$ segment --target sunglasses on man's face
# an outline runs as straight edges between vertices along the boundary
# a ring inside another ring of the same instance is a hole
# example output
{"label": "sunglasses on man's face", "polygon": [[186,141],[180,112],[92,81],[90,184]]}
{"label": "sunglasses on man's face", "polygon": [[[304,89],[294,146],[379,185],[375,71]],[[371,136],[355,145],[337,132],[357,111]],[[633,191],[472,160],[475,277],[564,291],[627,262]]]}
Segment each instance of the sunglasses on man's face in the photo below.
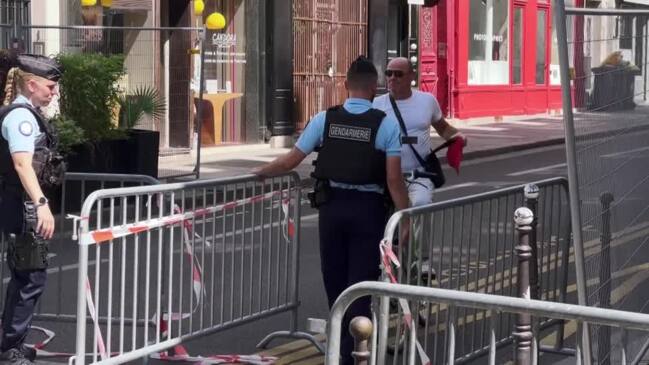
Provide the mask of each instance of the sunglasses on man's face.
{"label": "sunglasses on man's face", "polygon": [[404,72],[400,70],[393,70],[387,69],[389,70],[385,70],[385,76],[387,77],[391,77],[393,76],[397,78],[400,78],[404,76]]}

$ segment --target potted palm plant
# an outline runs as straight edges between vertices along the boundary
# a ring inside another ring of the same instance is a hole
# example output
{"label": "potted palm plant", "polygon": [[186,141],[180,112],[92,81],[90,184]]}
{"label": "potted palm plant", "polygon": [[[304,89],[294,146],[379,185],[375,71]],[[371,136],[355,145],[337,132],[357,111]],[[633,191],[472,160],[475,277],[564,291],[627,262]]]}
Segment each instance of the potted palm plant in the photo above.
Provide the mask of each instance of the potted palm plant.
{"label": "potted palm plant", "polygon": [[166,104],[164,99],[157,89],[149,86],[137,87],[132,93],[123,95],[118,99],[119,111],[119,118],[118,120],[119,128],[128,131],[128,148],[131,157],[128,162],[129,168],[129,172],[147,175],[157,177],[158,167],[159,147],[159,132],[143,129],[136,128],[141,121],[146,117],[156,119],[162,118],[166,110]]}

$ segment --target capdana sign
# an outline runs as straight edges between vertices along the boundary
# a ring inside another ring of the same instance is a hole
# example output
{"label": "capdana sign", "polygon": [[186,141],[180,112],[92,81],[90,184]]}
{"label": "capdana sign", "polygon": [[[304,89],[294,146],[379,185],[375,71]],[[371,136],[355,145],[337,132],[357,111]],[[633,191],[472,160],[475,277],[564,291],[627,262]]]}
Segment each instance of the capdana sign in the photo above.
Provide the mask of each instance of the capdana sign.
{"label": "capdana sign", "polygon": [[236,34],[228,33],[214,33],[212,36],[212,44],[219,48],[229,48],[235,46],[237,43],[237,38]]}

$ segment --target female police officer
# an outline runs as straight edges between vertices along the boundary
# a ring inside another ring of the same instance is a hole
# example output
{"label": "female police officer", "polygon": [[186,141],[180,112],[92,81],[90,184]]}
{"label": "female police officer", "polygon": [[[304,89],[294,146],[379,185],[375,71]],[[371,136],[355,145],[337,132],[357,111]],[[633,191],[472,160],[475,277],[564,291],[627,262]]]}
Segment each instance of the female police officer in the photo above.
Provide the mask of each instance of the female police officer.
{"label": "female police officer", "polygon": [[[387,211],[383,194],[386,186],[397,209],[405,209],[409,204],[400,166],[401,143],[399,127],[395,119],[388,117],[382,112],[372,108],[371,102],[376,92],[378,75],[375,66],[368,60],[360,56],[349,68],[345,85],[350,95],[342,106],[334,107],[318,114],[310,121],[293,149],[285,155],[253,172],[262,176],[277,174],[291,170],[316,148],[320,147],[314,177],[318,180],[316,184],[321,190],[316,193],[314,200],[319,209],[319,227],[321,266],[324,284],[330,307],[347,287],[358,282],[369,280],[377,280],[380,273],[379,245],[387,217]],[[366,297],[354,302],[350,307],[343,322],[344,329],[355,315],[370,316],[370,299]],[[351,352],[353,347],[353,339],[345,329],[341,343],[342,364],[352,364]]]}
{"label": "female police officer", "polygon": [[[13,104],[2,107],[0,149],[0,225],[7,239],[10,235],[21,236],[25,233],[24,201],[32,201],[36,211],[37,223],[35,232],[39,239],[49,240],[54,232],[54,219],[43,191],[44,187],[43,171],[48,169],[53,139],[46,122],[35,108],[47,106],[57,92],[57,82],[61,75],[61,67],[53,60],[42,56],[20,55],[14,59],[2,58],[0,68],[14,67],[8,74],[5,90],[5,103],[13,98]],[[31,324],[34,309],[38,299],[43,292],[46,280],[45,266],[31,263],[20,264],[17,253],[15,257],[8,257],[12,274],[8,287],[2,320],[3,333],[0,345],[1,354],[0,359],[22,365],[30,365],[35,357],[35,350],[24,347],[24,341]],[[16,245],[11,250],[17,252]]]}

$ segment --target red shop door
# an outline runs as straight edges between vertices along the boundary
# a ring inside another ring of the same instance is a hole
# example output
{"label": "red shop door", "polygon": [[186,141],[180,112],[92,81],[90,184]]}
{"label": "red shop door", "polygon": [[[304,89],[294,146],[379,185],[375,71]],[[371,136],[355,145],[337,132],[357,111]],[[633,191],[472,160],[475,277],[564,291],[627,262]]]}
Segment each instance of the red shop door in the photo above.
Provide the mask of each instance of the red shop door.
{"label": "red shop door", "polygon": [[419,11],[419,38],[418,42],[419,52],[419,90],[432,93],[437,99],[444,114],[448,114],[449,92],[447,69],[446,19],[444,15],[446,14],[446,6],[444,2],[440,2],[436,7],[418,7]]}

